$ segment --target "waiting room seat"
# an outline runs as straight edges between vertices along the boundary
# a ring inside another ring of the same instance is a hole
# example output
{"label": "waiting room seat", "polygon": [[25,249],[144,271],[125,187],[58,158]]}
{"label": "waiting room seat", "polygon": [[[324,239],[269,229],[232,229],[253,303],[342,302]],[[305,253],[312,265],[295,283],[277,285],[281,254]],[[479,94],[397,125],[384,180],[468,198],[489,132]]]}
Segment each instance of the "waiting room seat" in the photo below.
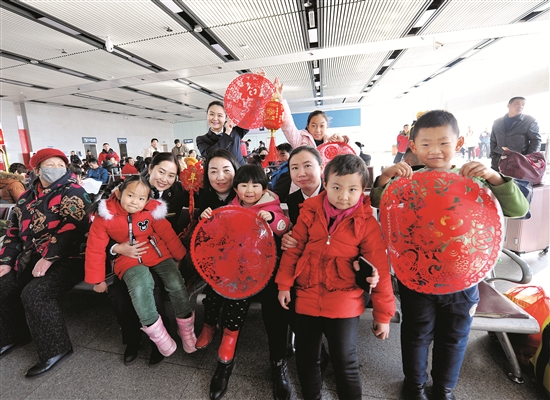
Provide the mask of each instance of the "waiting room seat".
{"label": "waiting room seat", "polygon": [[513,381],[517,383],[523,383],[524,381],[520,367],[507,333],[534,334],[539,332],[540,328],[537,320],[528,314],[509,299],[495,289],[492,283],[497,280],[503,280],[520,284],[526,284],[530,282],[532,278],[532,272],[530,266],[523,260],[510,250],[503,249],[502,253],[509,257],[517,264],[521,271],[522,275],[520,280],[504,277],[496,277],[493,269],[492,276],[486,279],[479,284],[480,301],[475,314],[471,329],[474,330],[486,331],[495,333],[508,359],[512,371],[508,373],[508,377]]}

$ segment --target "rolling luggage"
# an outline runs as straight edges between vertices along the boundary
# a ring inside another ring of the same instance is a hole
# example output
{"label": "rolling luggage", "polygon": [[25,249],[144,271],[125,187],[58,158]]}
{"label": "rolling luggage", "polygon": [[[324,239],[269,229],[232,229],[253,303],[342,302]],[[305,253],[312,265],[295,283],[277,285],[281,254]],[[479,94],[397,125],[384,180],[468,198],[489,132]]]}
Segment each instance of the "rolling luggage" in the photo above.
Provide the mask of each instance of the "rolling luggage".
{"label": "rolling luggage", "polygon": [[521,220],[507,219],[506,233],[505,237],[504,248],[519,253],[530,252],[540,250],[547,252],[550,241],[550,184],[542,184],[533,187],[533,196],[530,209],[531,214],[531,218],[526,220]]}

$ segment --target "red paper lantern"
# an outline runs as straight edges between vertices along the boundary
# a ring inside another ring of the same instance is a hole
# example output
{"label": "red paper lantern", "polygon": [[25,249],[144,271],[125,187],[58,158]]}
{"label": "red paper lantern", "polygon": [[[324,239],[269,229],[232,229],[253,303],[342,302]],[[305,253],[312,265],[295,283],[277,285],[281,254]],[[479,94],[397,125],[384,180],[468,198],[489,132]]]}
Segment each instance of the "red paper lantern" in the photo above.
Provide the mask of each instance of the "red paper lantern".
{"label": "red paper lantern", "polygon": [[273,99],[266,104],[264,110],[264,126],[268,129],[273,132],[281,128],[283,122],[284,114],[284,108],[281,102],[275,99]]}

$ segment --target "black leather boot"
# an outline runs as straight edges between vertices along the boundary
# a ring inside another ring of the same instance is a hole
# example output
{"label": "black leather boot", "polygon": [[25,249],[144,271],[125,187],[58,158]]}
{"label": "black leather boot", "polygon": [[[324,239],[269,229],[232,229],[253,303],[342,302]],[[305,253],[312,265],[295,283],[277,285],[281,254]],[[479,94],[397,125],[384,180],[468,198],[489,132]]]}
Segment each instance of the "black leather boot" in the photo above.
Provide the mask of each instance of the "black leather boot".
{"label": "black leather boot", "polygon": [[151,352],[149,360],[149,365],[154,365],[158,364],[162,361],[164,360],[165,356],[162,355],[155,344],[151,342]]}
{"label": "black leather boot", "polygon": [[126,347],[124,354],[124,364],[128,365],[129,364],[133,362],[138,357],[140,344],[138,342],[137,344],[133,343],[129,343]]}
{"label": "black leather boot", "polygon": [[286,358],[285,360],[284,358],[278,361],[271,361],[272,376],[273,390],[273,395],[275,400],[289,400],[291,396],[292,390],[288,378],[288,374]]}
{"label": "black leather boot", "polygon": [[210,388],[210,400],[217,400],[223,397],[227,390],[229,379],[234,369],[235,363],[235,358],[231,362],[226,364],[218,361],[217,368],[213,377],[211,381]]}
{"label": "black leather boot", "polygon": [[453,388],[449,388],[434,384],[431,390],[431,399],[434,400],[455,400],[456,398],[453,392]]}
{"label": "black leather boot", "polygon": [[414,384],[410,383],[405,379],[403,387],[403,395],[406,400],[428,400],[428,398],[425,389],[425,384]]}

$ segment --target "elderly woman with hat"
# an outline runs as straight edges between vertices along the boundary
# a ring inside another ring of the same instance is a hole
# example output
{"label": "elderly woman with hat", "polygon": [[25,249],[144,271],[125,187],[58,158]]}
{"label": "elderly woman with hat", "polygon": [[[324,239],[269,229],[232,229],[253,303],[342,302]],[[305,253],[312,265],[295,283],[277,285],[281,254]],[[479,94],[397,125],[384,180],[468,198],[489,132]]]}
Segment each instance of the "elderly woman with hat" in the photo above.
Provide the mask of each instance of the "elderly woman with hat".
{"label": "elderly woman with hat", "polygon": [[91,203],[87,193],[77,183],[76,176],[67,169],[68,160],[64,153],[57,149],[47,148],[38,151],[29,162],[37,177],[29,190],[22,194],[15,207],[3,246],[0,251],[0,356],[19,345],[34,340],[38,351],[39,362],[27,371],[26,377],[32,377],[46,372],[66,356],[72,353],[72,347],[58,301],[59,297],[83,279],[84,263],[83,257],[85,238],[89,226],[87,210]]}

